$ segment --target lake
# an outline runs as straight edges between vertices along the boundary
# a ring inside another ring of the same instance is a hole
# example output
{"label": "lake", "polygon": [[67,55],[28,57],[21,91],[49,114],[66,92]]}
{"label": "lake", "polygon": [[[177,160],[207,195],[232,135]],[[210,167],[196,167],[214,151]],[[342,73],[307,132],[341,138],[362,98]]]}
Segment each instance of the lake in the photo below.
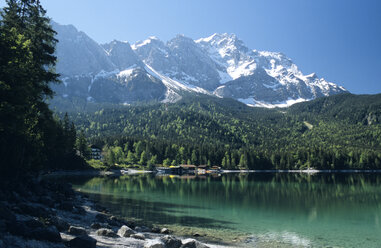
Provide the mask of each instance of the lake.
{"label": "lake", "polygon": [[75,178],[69,179],[75,189],[89,194],[92,199],[119,215],[143,221],[148,224],[155,224],[167,227],[179,235],[200,235],[199,239],[231,245],[269,247],[381,247],[381,174],[357,174],[341,173],[331,174],[325,173],[312,175],[295,173],[258,173],[238,174],[196,177],[156,176],[151,174],[116,177]]}

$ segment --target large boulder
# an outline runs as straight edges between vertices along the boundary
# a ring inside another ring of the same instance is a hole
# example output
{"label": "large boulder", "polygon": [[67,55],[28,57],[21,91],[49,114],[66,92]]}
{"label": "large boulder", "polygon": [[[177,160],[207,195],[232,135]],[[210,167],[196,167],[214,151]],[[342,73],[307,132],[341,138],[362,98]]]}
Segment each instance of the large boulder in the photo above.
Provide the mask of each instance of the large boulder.
{"label": "large boulder", "polygon": [[140,233],[135,233],[137,234],[133,234],[129,237],[136,239],[145,240],[145,238],[144,234]]}
{"label": "large boulder", "polygon": [[176,237],[168,235],[165,235],[165,236],[161,238],[161,240],[164,244],[165,248],[180,248],[182,244],[181,240],[176,238]]}
{"label": "large boulder", "polygon": [[164,243],[162,241],[158,240],[151,240],[147,241],[144,245],[144,248],[165,248]]}
{"label": "large boulder", "polygon": [[99,236],[114,237],[118,237],[118,236],[113,230],[106,228],[100,228],[102,229],[98,229],[96,232],[97,235]]}
{"label": "large boulder", "polygon": [[124,225],[118,230],[117,234],[122,237],[129,237],[133,234],[135,234],[135,231],[128,227],[129,226]]}
{"label": "large boulder", "polygon": [[96,248],[96,239],[93,238],[86,235],[82,235],[84,236],[80,236],[73,239],[68,242],[69,247],[74,248]]}
{"label": "large boulder", "polygon": [[83,235],[87,235],[87,233],[85,229],[85,228],[73,226],[70,226],[68,232],[73,235],[77,235],[81,236]]}
{"label": "large boulder", "polygon": [[186,240],[188,241],[183,241],[183,243],[181,247],[182,248],[197,248],[197,245],[195,240]]}
{"label": "large boulder", "polygon": [[160,231],[161,234],[169,234],[169,230],[166,228],[162,228]]}

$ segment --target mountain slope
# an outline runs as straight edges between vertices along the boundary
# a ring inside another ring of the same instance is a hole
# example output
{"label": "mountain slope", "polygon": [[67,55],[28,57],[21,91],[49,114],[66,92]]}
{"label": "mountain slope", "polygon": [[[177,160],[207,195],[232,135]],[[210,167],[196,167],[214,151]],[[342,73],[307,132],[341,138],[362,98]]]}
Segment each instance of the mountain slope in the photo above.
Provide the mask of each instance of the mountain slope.
{"label": "mountain slope", "polygon": [[[204,95],[184,97],[176,103],[122,106],[118,105],[110,106],[103,106],[98,103],[98,110],[87,112],[69,112],[70,117],[79,129],[86,130],[86,135],[95,143],[114,145],[115,143],[124,144],[124,140],[140,140],[148,144],[156,144],[165,143],[169,150],[155,146],[147,149],[147,154],[157,155],[161,164],[164,159],[169,158],[173,161],[178,159],[177,155],[182,153],[177,149],[185,146],[187,154],[191,154],[194,149],[199,155],[197,160],[205,164],[209,159],[212,163],[225,165],[230,163],[233,155],[236,166],[242,155],[250,157],[251,162],[247,163],[252,168],[287,168],[291,169],[311,167],[325,169],[342,168],[381,168],[381,112],[375,113],[373,109],[381,109],[381,95],[371,96],[356,96],[349,94],[343,95],[326,97],[307,102],[299,103],[287,109],[280,109],[252,108],[233,99],[222,99]],[[356,108],[352,108],[353,104],[364,102]],[[362,117],[372,115],[371,122],[366,118]],[[337,110],[344,114],[337,115]],[[332,102],[337,105],[326,105]],[[182,163],[180,159],[175,163]],[[238,158],[234,154],[240,154]]]}
{"label": "mountain slope", "polygon": [[313,99],[318,97],[331,95],[346,92],[345,89],[334,84],[318,78],[315,74],[305,76],[290,59],[280,53],[251,50],[245,46],[243,42],[234,35],[224,34],[215,34],[207,38],[200,39],[196,41],[224,70],[219,71],[222,86],[218,87],[214,92],[217,96],[224,97],[232,97],[250,105],[277,106],[285,106],[295,102]]}
{"label": "mountain slope", "polygon": [[288,109],[288,112],[295,115],[304,116],[304,118],[313,118],[317,115],[320,119],[341,120],[352,124],[369,125],[381,124],[381,94],[373,95],[361,95],[345,94],[335,95],[335,96],[320,98],[313,101],[300,104],[295,104]]}
{"label": "mountain slope", "polygon": [[59,25],[58,23],[52,22],[52,27],[57,33],[56,37],[59,41],[57,45],[56,52],[57,58],[58,56],[57,70],[62,76],[81,75],[91,73],[95,74],[104,71],[113,71],[114,66],[105,53],[104,49],[100,46],[83,32],[78,31],[73,25]]}
{"label": "mountain slope", "polygon": [[62,85],[51,85],[59,97],[68,98],[69,102],[74,97],[86,99],[88,101],[98,102],[121,103],[160,101],[165,99],[166,88],[162,81],[152,76],[144,69],[144,65],[133,51],[128,43],[116,41],[101,46],[94,41],[84,33],[77,30],[74,26],[68,25],[60,25],[53,22],[53,27],[57,32],[57,38],[59,41],[56,52],[58,59],[57,70],[61,75]]}
{"label": "mountain slope", "polygon": [[232,98],[251,106],[262,106],[266,107],[285,106],[298,102],[346,92],[344,88],[319,78],[315,74],[303,75],[294,63],[281,53],[265,52],[248,49],[235,35],[223,34],[215,34],[209,37],[195,40],[179,35],[165,43],[154,36],[131,45],[127,42],[113,41],[107,44],[99,45],[84,33],[80,32],[70,25],[66,26],[53,23],[53,27],[58,33],[57,37],[59,41],[57,48],[58,63],[57,70],[62,76],[63,85],[53,86],[58,95],[65,98],[79,97],[95,102],[128,103],[156,101],[174,102],[189,94],[200,94],[213,95],[224,98]]}
{"label": "mountain slope", "polygon": [[[328,147],[340,145],[344,148],[353,147],[372,147],[376,149],[381,149],[381,111],[375,112],[381,108],[381,95],[369,96],[357,96],[349,94],[325,97],[308,102],[296,104],[286,109],[280,109],[252,108],[232,99],[222,99],[204,95],[184,97],[176,103],[170,104],[156,104],[137,106],[103,106],[99,103],[97,108],[89,112],[82,112],[77,115],[77,111],[71,112],[72,118],[79,127],[88,130],[88,136],[98,136],[99,132],[107,136],[129,136],[149,138],[156,138],[196,144],[209,143],[224,145],[229,144],[236,147],[253,146],[263,149],[283,149],[288,146],[315,147]],[[353,105],[360,102],[364,103],[353,109]],[[99,123],[100,130],[96,125],[90,123]],[[60,109],[65,112],[68,109]],[[326,103],[337,103],[332,105]],[[370,123],[368,116],[371,116]]]}

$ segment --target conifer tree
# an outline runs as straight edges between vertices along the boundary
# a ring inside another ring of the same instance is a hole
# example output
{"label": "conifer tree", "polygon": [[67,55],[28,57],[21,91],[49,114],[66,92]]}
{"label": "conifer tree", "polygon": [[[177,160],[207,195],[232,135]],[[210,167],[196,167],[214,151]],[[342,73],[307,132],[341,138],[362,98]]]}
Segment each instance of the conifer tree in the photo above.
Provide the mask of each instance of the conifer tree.
{"label": "conifer tree", "polygon": [[[46,12],[38,0],[6,0],[7,5],[1,13],[0,28],[0,155],[3,159],[0,168],[0,172],[5,175],[11,171],[13,175],[20,171],[37,170],[49,166],[57,166],[56,162],[75,158],[73,146],[75,140],[72,128],[63,129],[60,124],[54,118],[46,103],[47,99],[53,96],[53,92],[50,87],[50,83],[58,83],[59,74],[54,71],[56,60],[54,53],[56,41],[55,32],[51,27],[49,18],[45,16]],[[57,143],[57,139],[62,141]],[[66,164],[71,164],[67,160]]]}

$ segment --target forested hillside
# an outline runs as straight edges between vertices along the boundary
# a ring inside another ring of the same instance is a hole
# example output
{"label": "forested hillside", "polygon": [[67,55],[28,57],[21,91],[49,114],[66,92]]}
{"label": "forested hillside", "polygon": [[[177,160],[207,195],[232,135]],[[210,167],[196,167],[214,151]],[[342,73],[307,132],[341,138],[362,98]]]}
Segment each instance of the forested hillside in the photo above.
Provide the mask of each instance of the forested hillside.
{"label": "forested hillside", "polygon": [[[234,100],[203,96],[193,97],[186,97],[174,104],[156,103],[132,106],[112,105],[107,106],[97,105],[87,106],[88,111],[73,112],[69,113],[72,120],[89,137],[91,142],[105,147],[108,153],[113,153],[111,163],[145,163],[152,158],[152,163],[177,164],[184,163],[221,165],[226,168],[304,168],[308,167],[334,169],[341,168],[381,168],[381,95],[362,96],[343,94],[294,105],[290,108],[276,109],[251,108]],[[65,106],[56,101],[53,106]],[[130,162],[127,158],[130,153]]]}

